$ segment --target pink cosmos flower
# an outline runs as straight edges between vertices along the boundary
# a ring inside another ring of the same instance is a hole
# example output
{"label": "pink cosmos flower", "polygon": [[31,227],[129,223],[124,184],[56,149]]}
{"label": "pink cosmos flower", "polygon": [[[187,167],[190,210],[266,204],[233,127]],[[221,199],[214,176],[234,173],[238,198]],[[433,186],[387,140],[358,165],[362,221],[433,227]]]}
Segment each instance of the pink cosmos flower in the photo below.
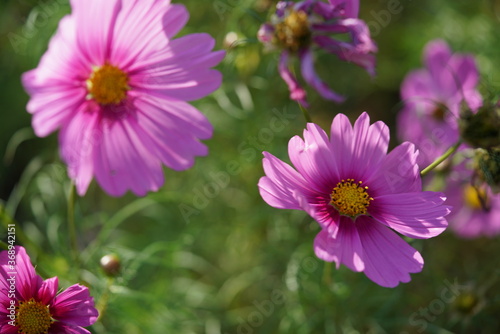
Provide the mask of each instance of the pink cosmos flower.
{"label": "pink cosmos flower", "polygon": [[422,165],[428,165],[458,141],[459,137],[458,121],[461,103],[465,102],[471,110],[476,111],[482,104],[482,98],[476,88],[479,80],[478,70],[472,55],[458,54],[453,54],[447,44],[441,40],[434,40],[427,44],[424,51],[424,60],[425,68],[413,71],[408,74],[401,85],[401,95],[405,105],[398,118],[398,134],[401,140],[413,142],[421,152],[418,163]]}
{"label": "pink cosmos flower", "polygon": [[493,237],[500,234],[500,194],[494,194],[489,186],[485,183],[479,184],[475,184],[472,170],[467,169],[463,164],[456,168],[446,180],[446,187],[443,192],[446,194],[448,203],[455,208],[447,218],[451,229],[459,236],[465,238],[475,238],[483,236],[489,237]]}
{"label": "pink cosmos flower", "polygon": [[260,194],[267,203],[275,208],[303,210],[318,222],[322,229],[315,239],[314,246],[316,255],[323,260],[345,265],[353,271],[365,273],[367,277],[383,287],[395,287],[401,282],[410,282],[410,273],[421,272],[424,262],[421,255],[390,229],[410,238],[430,238],[439,234],[448,226],[445,217],[451,209],[443,204],[445,197],[439,193],[422,191],[421,180],[416,162],[418,153],[410,142],[403,143],[387,154],[390,129],[381,121],[370,125],[369,114],[363,113],[352,126],[345,114],[338,114],[332,122],[330,139],[318,125],[309,122],[304,133],[304,140],[297,135],[290,140],[288,150],[294,169],[268,152],[264,152],[263,166],[266,176],[259,180]]}
{"label": "pink cosmos flower", "polygon": [[22,80],[27,91],[31,96],[27,109],[33,116],[32,124],[36,134],[43,137],[59,129],[60,154],[67,164],[69,176],[74,180],[79,194],[84,195],[94,175],[101,187],[112,196],[122,196],[128,189],[138,195],[144,195],[149,191],[156,191],[164,182],[162,164],[179,171],[190,168],[194,163],[194,157],[208,155],[207,147],[199,141],[210,138],[213,130],[207,118],[187,102],[201,98],[217,89],[221,83],[221,74],[212,68],[224,58],[224,51],[212,52],[214,41],[208,34],[190,34],[177,39],[172,39],[188,21],[188,13],[183,5],[173,5],[167,0],[71,0],[72,13],[61,20],[59,28],[37,68],[24,74]]}
{"label": "pink cosmos flower", "polygon": [[17,246],[9,251],[1,251],[0,259],[0,334],[14,334],[18,333],[29,334],[39,334],[43,333],[54,334],[70,333],[75,334],[91,334],[88,330],[81,328],[92,325],[97,320],[98,312],[94,306],[94,300],[89,294],[88,288],[77,284],[71,286],[58,294],[58,278],[54,277],[46,280],[37,275],[28,255],[23,247]]}
{"label": "pink cosmos flower", "polygon": [[[329,0],[329,4],[317,0],[307,0],[299,2],[281,1],[277,2],[277,10],[270,22],[262,25],[258,33],[258,38],[269,49],[282,49],[279,67],[280,74],[289,87],[291,99],[307,106],[306,93],[288,67],[292,56],[297,56],[301,64],[301,73],[306,82],[316,90],[323,98],[337,102],[342,102],[344,98],[330,89],[319,77],[314,69],[313,45],[339,57],[343,61],[352,62],[366,69],[371,75],[375,75],[375,58],[373,53],[377,52],[377,47],[370,37],[369,29],[363,21],[357,18],[359,9],[359,0]],[[342,34],[341,39],[331,38],[331,34]]]}

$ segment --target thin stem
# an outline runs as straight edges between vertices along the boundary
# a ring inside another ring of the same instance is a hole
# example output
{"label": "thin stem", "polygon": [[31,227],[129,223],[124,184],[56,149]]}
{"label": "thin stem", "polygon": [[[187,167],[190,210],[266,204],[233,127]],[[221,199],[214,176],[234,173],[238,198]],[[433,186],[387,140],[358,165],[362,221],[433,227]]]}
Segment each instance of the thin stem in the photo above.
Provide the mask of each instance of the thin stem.
{"label": "thin stem", "polygon": [[42,250],[35,243],[30,240],[21,228],[20,224],[13,219],[2,204],[0,204],[0,219],[5,227],[7,229],[13,226],[15,227],[15,232],[16,244],[20,243],[21,244],[29,247],[36,251],[36,253],[41,254]]}
{"label": "thin stem", "polygon": [[107,306],[110,296],[110,289],[114,282],[114,278],[108,277],[106,282],[106,286],[105,291],[104,291],[96,305],[96,309],[98,310],[99,316],[99,320],[103,320],[102,319],[106,310]]}
{"label": "thin stem", "polygon": [[324,267],[323,275],[322,279],[324,284],[329,286],[330,284],[331,286],[331,275],[332,263],[330,262],[325,262]]}
{"label": "thin stem", "polygon": [[79,254],[77,242],[77,238],[75,220],[75,209],[76,193],[74,184],[72,183],[69,193],[68,200],[68,215],[67,219],[68,223],[68,231],[70,243],[70,247],[72,251],[73,259],[79,268]]}
{"label": "thin stem", "polygon": [[463,143],[460,139],[456,144],[449,148],[444,154],[439,157],[432,163],[427,167],[420,172],[421,176],[424,176],[429,172],[435,168],[440,164],[451,156],[457,151],[458,147]]}
{"label": "thin stem", "polygon": [[299,107],[301,110],[306,120],[306,122],[311,123],[312,123],[312,119],[309,113],[306,108],[305,108],[299,103],[298,102]]}

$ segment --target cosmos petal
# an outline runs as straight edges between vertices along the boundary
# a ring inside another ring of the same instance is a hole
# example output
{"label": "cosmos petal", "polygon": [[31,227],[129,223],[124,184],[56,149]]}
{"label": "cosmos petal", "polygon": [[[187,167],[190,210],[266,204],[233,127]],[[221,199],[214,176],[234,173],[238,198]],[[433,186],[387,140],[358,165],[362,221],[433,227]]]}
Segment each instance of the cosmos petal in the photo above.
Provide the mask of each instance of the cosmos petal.
{"label": "cosmos petal", "polygon": [[322,81],[314,69],[313,56],[312,52],[308,50],[304,50],[300,55],[301,65],[301,71],[304,78],[308,84],[315,88],[322,97],[326,99],[334,101],[340,103],[346,99],[344,97],[332,91],[325,82]]}
{"label": "cosmos petal", "polygon": [[65,323],[58,322],[54,322],[50,329],[51,333],[55,333],[74,334],[91,334],[91,332],[81,327],[77,326],[72,326]]}
{"label": "cosmos petal", "polygon": [[282,78],[288,86],[290,93],[290,97],[291,99],[299,102],[303,107],[308,107],[305,90],[301,86],[293,74],[288,67],[289,63],[289,58],[290,56],[288,52],[284,51],[280,57],[278,68],[280,74]]}
{"label": "cosmos petal", "polygon": [[367,277],[376,283],[384,287],[396,287],[400,282],[405,283],[409,282],[411,278],[409,273],[417,273],[422,270],[424,261],[419,252],[414,249],[393,232],[384,226],[375,222],[367,217],[359,217],[356,223],[358,233],[362,236],[364,271]]}
{"label": "cosmos petal", "polygon": [[51,304],[58,291],[58,279],[57,277],[53,277],[43,281],[40,288],[37,293],[37,300],[38,300],[44,304],[47,305]]}
{"label": "cosmos petal", "polygon": [[308,123],[307,128],[304,132],[304,140],[298,136],[294,136],[289,142],[288,147],[288,151],[291,161],[300,173],[306,178],[310,185],[318,189],[331,190],[333,185],[332,182],[340,177],[336,168],[335,160],[333,159],[334,155],[331,149],[329,139],[324,130],[317,125],[312,123]]}
{"label": "cosmos petal", "polygon": [[77,284],[76,284],[69,287],[57,295],[50,309],[54,319],[76,326],[90,326],[96,321],[99,314],[98,313],[94,306],[94,300],[90,295],[87,287]]}
{"label": "cosmos petal", "polygon": [[108,0],[104,2],[93,0],[71,0],[72,14],[79,32],[75,36],[80,50],[87,60],[94,65],[100,66],[104,64],[109,56],[111,51],[113,38],[113,30],[118,16],[122,8],[122,1],[116,0]]}
{"label": "cosmos petal", "polygon": [[385,195],[375,198],[370,206],[370,214],[381,223],[389,227],[406,236],[413,238],[428,238],[436,236],[443,232],[446,228],[448,224],[444,217],[450,213],[450,207],[443,205],[446,197],[439,193],[426,191],[417,193],[405,193]]}
{"label": "cosmos petal", "polygon": [[355,224],[353,224],[349,217],[341,217],[340,222],[339,231],[334,239],[327,231],[323,230],[317,235],[314,241],[314,248],[316,255],[321,259],[330,262],[336,262],[338,269],[341,263],[345,265],[350,269],[357,272],[363,271],[365,267],[363,260],[364,253],[360,237]]}
{"label": "cosmos petal", "polygon": [[[149,0],[142,0],[140,6],[137,5],[137,1],[125,1],[113,29],[113,46],[110,57],[111,63],[120,63],[122,68],[127,69],[138,61],[153,57],[159,52],[168,47],[170,39],[181,30],[188,20],[189,15],[185,7],[177,4],[173,5],[169,1]],[[146,24],[148,29],[143,29]]]}
{"label": "cosmos petal", "polygon": [[103,129],[101,144],[94,149],[94,166],[96,178],[98,182],[110,195],[117,196],[121,196],[129,189],[139,196],[143,196],[150,190],[156,191],[163,182],[163,174],[159,159],[152,155],[149,148],[145,146],[134,129],[133,120],[120,120],[113,122],[110,126]]}
{"label": "cosmos petal", "polygon": [[[155,100],[144,101],[136,100],[135,105],[140,111],[137,115],[137,122],[134,126],[134,130],[141,139],[145,147],[148,147],[152,153],[168,167],[179,171],[191,168],[194,164],[196,156],[205,156],[209,153],[207,147],[199,141],[197,134],[203,138],[207,138],[211,136],[212,132],[212,127],[206,118],[193,107],[186,103],[168,103],[167,101]],[[190,123],[177,116],[184,110],[185,112],[182,117],[192,115],[192,122]]]}
{"label": "cosmos petal", "polygon": [[259,184],[259,188],[261,196],[268,204],[277,208],[298,209],[302,209],[297,199],[293,194],[293,191],[297,191],[305,193],[309,193],[312,191],[308,188],[307,183],[301,175],[291,167],[268,152],[263,152],[264,156],[263,165],[266,176],[260,179]]}
{"label": "cosmos petal", "polygon": [[417,163],[418,153],[415,149],[414,145],[408,142],[405,142],[393,149],[380,164],[378,168],[374,168],[373,174],[365,181],[369,185],[371,197],[389,193],[392,194],[413,192],[417,192],[422,190],[420,171]]}

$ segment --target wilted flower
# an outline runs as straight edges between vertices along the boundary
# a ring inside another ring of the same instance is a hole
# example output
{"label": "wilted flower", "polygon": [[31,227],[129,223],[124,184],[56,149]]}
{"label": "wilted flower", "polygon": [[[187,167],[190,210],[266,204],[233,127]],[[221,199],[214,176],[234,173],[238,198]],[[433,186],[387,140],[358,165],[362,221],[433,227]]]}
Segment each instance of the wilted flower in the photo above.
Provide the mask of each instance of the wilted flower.
{"label": "wilted flower", "polygon": [[175,170],[184,170],[193,166],[195,156],[207,155],[208,149],[198,140],[211,138],[213,129],[207,118],[187,102],[206,96],[220,86],[221,74],[211,68],[220,62],[224,55],[224,51],[212,52],[214,41],[208,34],[190,34],[177,39],[172,39],[188,21],[188,13],[183,5],[173,5],[167,0],[126,1],[122,0],[71,0],[72,13],[61,20],[58,30],[37,68],[23,74],[23,83],[31,98],[26,109],[33,114],[33,127],[37,136],[46,136],[59,128],[60,154],[67,164],[69,176],[74,180],[79,194],[84,195],[94,175],[103,190],[114,196],[119,196],[130,190],[139,196],[157,190],[164,182],[162,163]]}
{"label": "wilted flower", "polygon": [[420,151],[419,165],[428,165],[458,141],[460,136],[458,122],[460,114],[460,105],[464,102],[472,111],[476,111],[482,104],[482,99],[476,88],[479,80],[479,74],[473,56],[461,54],[452,54],[447,44],[441,40],[434,40],[427,44],[424,51],[424,60],[425,68],[409,72],[401,86],[401,96],[404,102],[404,107],[398,117],[398,133],[401,140],[413,142]]}
{"label": "wilted flower", "polygon": [[[289,87],[291,99],[307,107],[306,93],[289,68],[291,56],[297,56],[301,64],[301,73],[306,82],[314,88],[323,98],[339,102],[343,102],[344,98],[330,89],[319,77],[314,69],[313,48],[315,46],[334,54],[344,61],[352,62],[366,69],[371,75],[375,75],[375,56],[373,55],[377,50],[375,43],[371,40],[369,30],[366,24],[358,18],[359,0],[331,0],[327,3],[317,0],[306,0],[295,3],[291,1],[278,1],[276,13],[271,17],[271,22],[263,24],[258,33],[259,40],[265,44],[268,49],[278,49],[282,51],[279,63],[279,70],[280,74]],[[343,34],[340,40],[330,36],[334,34]],[[348,36],[347,41],[344,36]]]}
{"label": "wilted flower", "polygon": [[1,251],[0,256],[0,334],[40,334],[44,333],[51,334],[72,333],[91,334],[88,330],[81,328],[92,325],[97,320],[98,312],[94,306],[94,300],[89,294],[88,288],[77,284],[71,286],[58,294],[58,278],[54,277],[44,280],[37,275],[24,248],[18,246],[8,251]]}
{"label": "wilted flower", "polygon": [[445,217],[451,210],[443,204],[445,197],[439,193],[422,191],[421,179],[416,161],[418,154],[411,143],[402,143],[388,154],[389,129],[382,121],[371,125],[368,114],[363,113],[352,127],[346,115],[338,114],[332,122],[330,139],[318,125],[309,122],[304,133],[304,140],[297,135],[289,141],[289,156],[296,170],[266,151],[263,163],[266,176],[259,179],[260,194],[268,204],[276,208],[304,210],[321,225],[322,230],[315,239],[314,246],[316,255],[326,261],[335,261],[338,265],[343,264],[357,272],[363,271],[371,280],[384,287],[393,287],[402,282],[410,281],[410,273],[420,272],[424,264],[420,254],[390,229],[412,238],[430,238],[439,234],[448,226]]}

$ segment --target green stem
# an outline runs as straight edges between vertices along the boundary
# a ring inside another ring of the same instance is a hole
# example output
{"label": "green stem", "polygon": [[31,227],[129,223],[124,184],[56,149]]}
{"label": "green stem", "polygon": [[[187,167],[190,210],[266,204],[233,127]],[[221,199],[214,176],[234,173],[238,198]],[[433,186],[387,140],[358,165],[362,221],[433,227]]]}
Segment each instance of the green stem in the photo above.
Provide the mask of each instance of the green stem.
{"label": "green stem", "polygon": [[331,275],[332,263],[330,262],[325,262],[324,267],[323,275],[322,279],[324,284],[329,286],[330,284],[331,286]]}
{"label": "green stem", "polygon": [[76,193],[74,184],[72,183],[69,193],[68,200],[68,215],[67,219],[68,223],[68,231],[70,243],[70,247],[72,251],[73,258],[78,267],[80,262],[79,259],[79,253],[78,249],[76,229],[75,220],[75,209]]}
{"label": "green stem", "polygon": [[7,230],[10,227],[14,226],[15,230],[16,244],[21,244],[29,247],[33,249],[37,254],[41,254],[42,250],[35,243],[30,240],[21,228],[20,224],[13,219],[6,210],[4,206],[0,203],[0,219]]}
{"label": "green stem", "polygon": [[299,107],[301,110],[306,120],[306,122],[311,123],[312,123],[312,119],[309,113],[306,108],[305,108],[299,103],[298,102]]}
{"label": "green stem", "polygon": [[114,278],[108,277],[107,279],[105,291],[104,291],[96,305],[96,309],[98,310],[99,316],[99,320],[103,320],[102,319],[106,310],[107,306],[110,296],[110,289],[114,282]]}
{"label": "green stem", "polygon": [[447,159],[457,151],[458,147],[463,143],[460,139],[456,144],[449,148],[444,154],[439,157],[432,163],[420,172],[421,176],[424,176],[429,172],[435,168],[440,164]]}
{"label": "green stem", "polygon": [[6,243],[2,241],[0,241],[0,248],[6,250],[10,249],[9,248],[9,245]]}

